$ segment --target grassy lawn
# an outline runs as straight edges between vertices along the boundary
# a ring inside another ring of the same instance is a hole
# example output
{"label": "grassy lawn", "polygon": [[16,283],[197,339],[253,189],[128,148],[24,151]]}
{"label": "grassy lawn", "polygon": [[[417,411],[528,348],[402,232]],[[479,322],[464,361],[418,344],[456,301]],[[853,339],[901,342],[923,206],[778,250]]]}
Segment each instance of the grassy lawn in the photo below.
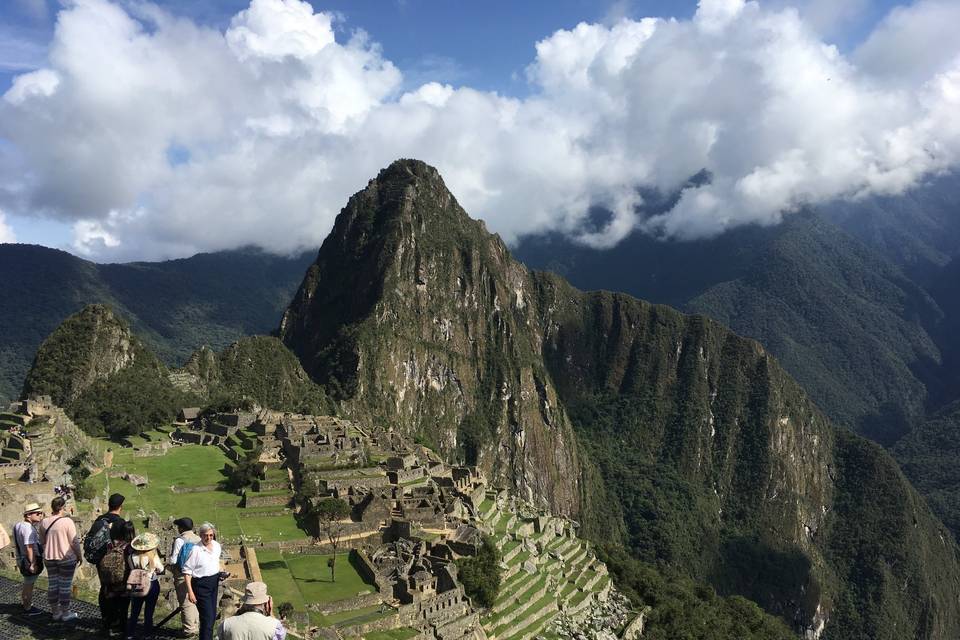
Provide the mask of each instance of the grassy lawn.
{"label": "grassy lawn", "polygon": [[234,518],[245,536],[259,536],[265,541],[299,540],[309,537],[304,531],[298,528],[293,515],[279,516],[249,516],[243,515],[239,517],[235,513]]}
{"label": "grassy lawn", "polygon": [[278,605],[284,602],[290,602],[296,610],[303,611],[305,607],[304,600],[294,580],[292,580],[290,572],[280,552],[261,548],[257,553],[258,562],[264,581],[268,586],[270,594]]}
{"label": "grassy lawn", "polygon": [[336,565],[336,581],[331,583],[327,563],[330,555],[315,555],[285,556],[286,562],[305,600],[309,602],[330,602],[354,597],[361,593],[370,593],[376,591],[376,587],[366,582],[351,564],[347,554],[338,554]]}
{"label": "grassy lawn", "polygon": [[[375,592],[376,586],[366,582],[351,564],[347,554],[338,554],[336,566],[337,582],[330,582],[328,564],[329,555],[287,555],[275,550],[257,549],[258,562],[264,579],[276,603],[291,602],[297,611],[305,611],[305,603],[330,602],[354,597],[362,592]],[[379,606],[367,610],[361,610],[328,616],[314,613],[310,616],[318,624],[328,626],[362,615],[376,617],[379,613]],[[388,608],[383,615],[388,615],[394,612]]]}
{"label": "grassy lawn", "polygon": [[134,458],[132,449],[119,447],[110,442],[114,453],[113,470],[127,471],[148,477],[149,485],[140,489],[119,478],[110,478],[104,473],[95,474],[88,481],[102,495],[118,492],[126,496],[125,509],[126,517],[135,517],[141,507],[146,515],[155,509],[163,518],[189,516],[198,524],[209,520],[216,526],[221,537],[234,539],[244,535],[258,537],[267,542],[306,538],[306,534],[297,528],[293,515],[240,517],[240,514],[250,512],[239,507],[240,497],[228,492],[216,490],[182,494],[174,493],[171,486],[186,487],[214,486],[224,479],[223,469],[229,463],[224,453],[215,447],[195,445],[175,447],[162,456]]}

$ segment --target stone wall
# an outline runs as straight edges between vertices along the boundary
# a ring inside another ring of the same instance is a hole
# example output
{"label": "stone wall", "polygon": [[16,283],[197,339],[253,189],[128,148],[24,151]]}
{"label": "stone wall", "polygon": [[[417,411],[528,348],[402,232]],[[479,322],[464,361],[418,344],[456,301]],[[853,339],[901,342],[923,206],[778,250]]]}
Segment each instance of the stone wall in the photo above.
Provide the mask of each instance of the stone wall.
{"label": "stone wall", "polygon": [[192,487],[173,486],[172,489],[173,493],[180,494],[185,494],[207,492],[215,491],[220,488],[216,485],[204,485],[206,486]]}
{"label": "stone wall", "polygon": [[369,488],[377,488],[389,486],[391,483],[388,477],[384,475],[382,476],[371,476],[344,478],[335,478],[325,477],[328,489],[331,490],[341,490],[345,491],[351,487],[356,486],[361,486]]}
{"label": "stone wall", "polygon": [[8,480],[18,480],[25,474],[29,467],[29,464],[18,462],[16,463],[10,463],[0,464],[0,478]]}
{"label": "stone wall", "polygon": [[274,495],[262,496],[251,493],[247,493],[245,497],[245,506],[249,508],[273,506],[282,506],[288,504],[291,500],[291,495]]}
{"label": "stone wall", "polygon": [[375,591],[375,587],[371,586],[372,593],[358,595],[352,598],[325,603],[314,603],[307,605],[308,609],[319,612],[326,615],[336,613],[355,610],[377,605],[383,602],[381,594]]}

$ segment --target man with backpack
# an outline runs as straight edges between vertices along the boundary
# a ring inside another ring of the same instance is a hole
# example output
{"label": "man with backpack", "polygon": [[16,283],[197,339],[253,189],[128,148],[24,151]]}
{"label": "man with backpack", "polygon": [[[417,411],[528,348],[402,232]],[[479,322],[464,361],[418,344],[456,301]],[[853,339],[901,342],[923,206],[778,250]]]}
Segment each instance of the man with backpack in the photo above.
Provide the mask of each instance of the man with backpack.
{"label": "man with backpack", "polygon": [[105,553],[110,540],[110,530],[124,525],[125,521],[121,514],[125,497],[120,494],[112,494],[108,500],[108,512],[96,518],[84,539],[84,559],[96,566]]}
{"label": "man with backpack", "polygon": [[196,636],[199,631],[199,614],[196,604],[189,600],[186,582],[182,571],[184,563],[189,556],[194,546],[200,543],[200,538],[193,530],[194,525],[192,519],[187,516],[176,520],[173,524],[177,527],[179,535],[174,540],[167,561],[173,576],[178,603],[180,607],[182,628],[184,637]]}
{"label": "man with backpack", "polygon": [[[99,567],[109,548],[113,539],[113,534],[120,535],[116,540],[121,540],[124,536],[125,521],[121,514],[125,497],[120,494],[112,494],[108,500],[108,513],[100,515],[95,519],[83,541],[83,551],[84,559],[92,565]],[[104,590],[102,586],[98,598],[98,603],[102,611],[109,610],[114,603],[105,602]],[[123,607],[125,622],[127,605],[125,601]]]}
{"label": "man with backpack", "polygon": [[26,505],[23,516],[23,521],[17,523],[14,527],[14,541],[16,546],[17,562],[18,569],[24,579],[21,595],[21,602],[26,615],[37,615],[42,611],[32,605],[32,597],[36,580],[39,575],[43,570],[43,551],[41,547],[37,530],[37,526],[43,517],[43,511],[36,502]]}
{"label": "man with backpack", "polygon": [[129,571],[127,560],[130,550],[129,544],[134,534],[133,523],[128,527],[125,524],[109,528],[110,541],[105,552],[97,565],[98,576],[100,581],[100,590],[98,600],[100,608],[103,637],[109,638],[111,633],[117,633],[124,637],[126,632],[129,597],[127,590],[127,579]]}

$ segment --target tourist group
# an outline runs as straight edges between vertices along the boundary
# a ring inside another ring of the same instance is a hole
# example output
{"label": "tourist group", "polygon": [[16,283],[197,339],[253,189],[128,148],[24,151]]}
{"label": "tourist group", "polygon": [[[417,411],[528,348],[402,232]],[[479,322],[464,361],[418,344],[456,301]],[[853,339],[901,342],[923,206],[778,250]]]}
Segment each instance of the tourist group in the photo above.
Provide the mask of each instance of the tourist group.
{"label": "tourist group", "polygon": [[[53,499],[49,516],[37,503],[26,504],[22,519],[13,529],[19,573],[23,576],[22,605],[27,616],[45,615],[43,611],[33,606],[33,592],[38,576],[46,569],[48,581],[48,604],[54,620],[63,623],[74,622],[79,617],[71,609],[73,578],[77,567],[84,561],[96,565],[100,583],[98,599],[104,638],[148,638],[154,634],[154,613],[160,593],[160,574],[170,571],[174,580],[183,637],[212,640],[217,616],[220,582],[229,575],[221,571],[221,549],[214,526],[208,522],[200,525],[195,534],[193,521],[185,516],[175,521],[178,533],[165,557],[161,553],[159,536],[150,532],[137,532],[134,523],[122,516],[124,496],[114,493],[108,500],[108,512],[97,518],[82,540],[74,522],[64,510],[67,501],[61,495]],[[237,614],[221,621],[216,631],[220,640],[282,640],[287,636],[283,624],[273,616],[273,603],[263,582],[249,582]],[[144,625],[137,627],[142,612]]]}

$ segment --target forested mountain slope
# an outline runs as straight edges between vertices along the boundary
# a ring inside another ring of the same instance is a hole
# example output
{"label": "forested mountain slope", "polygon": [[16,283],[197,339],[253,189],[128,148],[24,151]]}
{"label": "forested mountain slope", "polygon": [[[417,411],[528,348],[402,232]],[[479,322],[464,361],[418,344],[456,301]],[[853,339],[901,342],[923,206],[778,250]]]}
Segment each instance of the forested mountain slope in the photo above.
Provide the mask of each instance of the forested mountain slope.
{"label": "forested mountain slope", "polygon": [[42,340],[69,316],[88,304],[106,303],[130,321],[136,332],[168,366],[181,365],[201,344],[220,349],[245,335],[270,332],[277,322],[310,261],[312,253],[290,258],[275,256],[251,249],[202,254],[186,259],[152,263],[95,264],[62,251],[32,245],[4,244],[0,246],[0,294],[6,305],[0,320],[0,403],[16,397],[34,355]]}
{"label": "forested mountain slope", "polygon": [[740,228],[713,239],[686,243],[662,242],[636,233],[611,250],[601,251],[575,246],[557,236],[525,239],[517,249],[518,256],[533,267],[555,268],[581,288],[615,290],[714,317],[740,334],[759,340],[774,354],[833,420],[880,441],[891,442],[909,428],[909,418],[923,414],[926,391],[922,375],[940,361],[940,351],[927,331],[941,320],[942,313],[929,295],[876,252],[812,212],[796,213],[774,228]]}
{"label": "forested mountain slope", "polygon": [[500,240],[466,215],[433,168],[416,161],[397,161],[355,195],[341,213],[283,319],[279,333],[315,379],[332,389],[347,415],[394,424],[411,435],[430,441],[449,457],[479,464],[497,481],[581,519],[585,530],[596,539],[625,544],[634,556],[710,582],[723,592],[744,594],[799,628],[817,630],[827,620],[826,638],[954,638],[960,631],[960,569],[956,544],[880,447],[834,427],[766,349],[710,320],[618,294],[580,292],[555,275],[530,272],[512,258]]}

